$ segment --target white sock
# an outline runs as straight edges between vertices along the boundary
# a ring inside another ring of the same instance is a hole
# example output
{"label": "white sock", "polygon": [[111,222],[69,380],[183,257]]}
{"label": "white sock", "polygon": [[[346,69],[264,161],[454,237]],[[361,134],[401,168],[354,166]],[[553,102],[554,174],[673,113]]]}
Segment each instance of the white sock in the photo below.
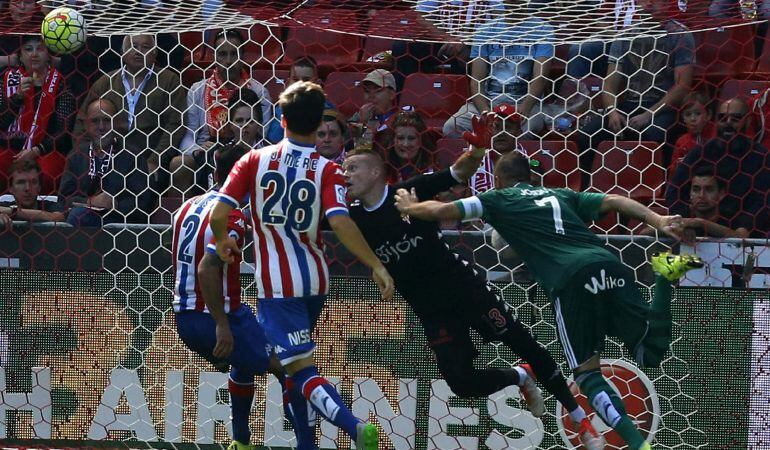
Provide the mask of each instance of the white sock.
{"label": "white sock", "polygon": [[574,410],[569,412],[569,415],[574,424],[579,424],[583,421],[582,420],[586,418],[586,414],[582,407],[578,405],[578,407]]}
{"label": "white sock", "polygon": [[518,373],[519,377],[519,381],[518,386],[523,386],[529,376],[528,372],[524,369],[518,366],[513,369]]}

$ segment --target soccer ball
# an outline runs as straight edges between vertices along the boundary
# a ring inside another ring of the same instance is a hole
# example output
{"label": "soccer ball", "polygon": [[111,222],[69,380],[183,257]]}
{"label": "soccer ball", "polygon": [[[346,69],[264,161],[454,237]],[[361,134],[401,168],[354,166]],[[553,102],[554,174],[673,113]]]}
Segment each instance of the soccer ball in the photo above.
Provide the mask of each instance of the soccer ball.
{"label": "soccer ball", "polygon": [[57,54],[66,54],[74,52],[81,48],[85,44],[87,31],[84,17],[77,11],[70,8],[62,7],[53,10],[47,14],[43,21],[41,28],[42,37],[48,49]]}

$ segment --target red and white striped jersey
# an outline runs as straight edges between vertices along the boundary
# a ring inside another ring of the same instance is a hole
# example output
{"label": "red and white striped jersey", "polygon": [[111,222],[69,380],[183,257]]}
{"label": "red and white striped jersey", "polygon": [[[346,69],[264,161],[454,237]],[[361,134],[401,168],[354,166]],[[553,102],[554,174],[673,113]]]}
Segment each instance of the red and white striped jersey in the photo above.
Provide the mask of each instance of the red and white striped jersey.
{"label": "red and white striped jersey", "polygon": [[237,162],[220,192],[220,200],[236,208],[248,196],[254,233],[256,279],[260,298],[286,298],[328,294],[328,269],[323,250],[324,246],[320,229],[321,214],[329,217],[339,214],[348,214],[346,203],[346,187],[340,166],[318,154],[313,146],[302,146],[285,139],[278,144],[260,149],[252,150]]}
{"label": "red and white striped jersey", "polygon": [[[175,277],[174,288],[173,308],[176,313],[190,310],[208,312],[201,291],[197,274],[197,267],[206,252],[216,252],[212,231],[209,225],[209,214],[219,198],[217,191],[211,191],[185,201],[174,215],[172,220],[173,230],[172,258]],[[235,261],[222,267],[224,306],[226,314],[239,308],[241,303],[240,272],[240,255],[236,255]],[[240,249],[244,247],[246,218],[240,210],[234,209],[230,214],[228,222],[228,232],[238,243]]]}

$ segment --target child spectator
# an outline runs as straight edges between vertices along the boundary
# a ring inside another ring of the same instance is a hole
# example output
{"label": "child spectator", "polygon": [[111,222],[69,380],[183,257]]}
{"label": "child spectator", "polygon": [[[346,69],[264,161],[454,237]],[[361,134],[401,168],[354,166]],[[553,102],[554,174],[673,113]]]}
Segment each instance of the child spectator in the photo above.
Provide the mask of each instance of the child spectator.
{"label": "child spectator", "polygon": [[716,127],[712,120],[712,116],[708,106],[710,100],[708,95],[699,91],[690,93],[683,104],[681,118],[688,131],[677,139],[673,153],[671,163],[668,169],[668,175],[673,176],[678,165],[691,150],[697,146],[701,146],[712,139],[716,136]]}

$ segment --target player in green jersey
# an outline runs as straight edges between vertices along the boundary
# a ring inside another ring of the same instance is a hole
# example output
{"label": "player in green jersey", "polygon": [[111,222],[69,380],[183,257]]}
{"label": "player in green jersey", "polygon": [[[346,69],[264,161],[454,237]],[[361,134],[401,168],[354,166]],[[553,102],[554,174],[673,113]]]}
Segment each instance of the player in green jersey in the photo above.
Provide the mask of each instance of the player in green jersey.
{"label": "player in green jersey", "polygon": [[670,346],[672,317],[671,308],[672,284],[689,270],[704,265],[698,257],[664,253],[654,255],[651,262],[656,278],[652,302],[648,304],[635,284],[634,273],[619,260],[587,226],[586,222],[599,219],[604,213],[614,211],[640,220],[669,236],[679,238],[682,230],[681,216],[661,216],[638,202],[621,196],[596,193],[575,192],[569,189],[551,189],[530,185],[530,165],[526,156],[517,151],[501,156],[494,169],[495,189],[451,203],[432,201],[419,202],[415,195],[402,189],[395,195],[397,208],[404,214],[423,220],[452,220],[480,218],[494,227],[524,262],[535,279],[549,296],[555,311],[557,330],[568,363],[580,388],[604,422],[615,430],[628,443],[630,450],[649,449],[649,445],[626,414],[622,401],[600,373],[600,356],[607,335],[619,337],[639,366],[646,367],[659,366]]}

